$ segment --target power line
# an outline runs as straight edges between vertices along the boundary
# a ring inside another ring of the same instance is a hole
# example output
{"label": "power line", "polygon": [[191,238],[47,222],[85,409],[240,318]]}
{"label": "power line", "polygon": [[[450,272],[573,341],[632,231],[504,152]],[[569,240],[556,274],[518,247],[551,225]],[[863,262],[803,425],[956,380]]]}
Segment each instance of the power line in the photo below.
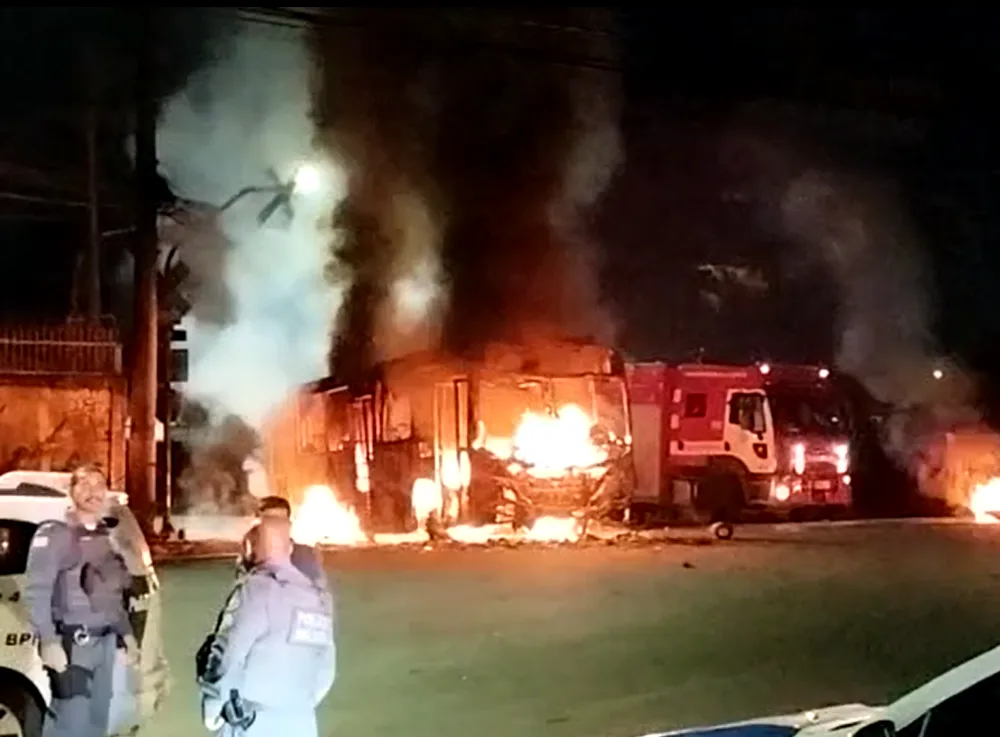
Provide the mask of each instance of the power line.
{"label": "power line", "polygon": [[[526,44],[481,38],[467,40],[454,36],[447,39],[421,39],[410,31],[406,44],[412,49],[418,48],[429,56],[453,55],[471,50],[491,50],[540,64],[590,69],[619,75],[624,69],[609,53],[604,57],[553,51],[547,48],[534,48]],[[409,31],[410,27],[401,23],[391,26],[382,19],[377,23],[371,19],[363,20],[309,9],[240,7],[236,11],[242,20],[263,25],[301,30],[311,28],[358,30],[380,27],[384,33]],[[554,31],[583,36],[589,35],[601,39],[607,44],[618,36],[609,30],[539,22],[526,19],[512,19],[507,22],[516,28]]]}

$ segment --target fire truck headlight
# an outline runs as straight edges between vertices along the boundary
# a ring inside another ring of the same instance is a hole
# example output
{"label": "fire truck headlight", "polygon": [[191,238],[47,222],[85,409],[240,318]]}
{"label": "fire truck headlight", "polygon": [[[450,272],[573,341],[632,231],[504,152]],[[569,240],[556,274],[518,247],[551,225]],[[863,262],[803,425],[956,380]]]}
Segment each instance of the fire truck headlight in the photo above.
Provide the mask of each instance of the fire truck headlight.
{"label": "fire truck headlight", "polygon": [[803,443],[798,443],[792,446],[792,470],[799,475],[803,474],[805,469],[805,447]]}
{"label": "fire truck headlight", "polygon": [[788,485],[783,483],[778,483],[774,489],[774,496],[777,501],[784,502],[788,500],[791,495],[791,491]]}
{"label": "fire truck headlight", "polygon": [[848,471],[849,465],[849,444],[841,444],[834,447],[834,449],[837,459],[837,472],[840,474],[844,474]]}

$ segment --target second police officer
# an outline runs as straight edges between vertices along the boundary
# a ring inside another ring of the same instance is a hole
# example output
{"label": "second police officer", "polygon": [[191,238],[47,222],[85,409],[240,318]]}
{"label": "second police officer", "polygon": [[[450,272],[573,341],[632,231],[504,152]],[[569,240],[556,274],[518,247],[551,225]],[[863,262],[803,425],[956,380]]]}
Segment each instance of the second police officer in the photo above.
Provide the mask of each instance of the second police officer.
{"label": "second police officer", "polygon": [[[324,588],[328,588],[328,582],[319,556],[315,548],[293,541],[291,563],[316,584]],[[268,496],[260,499],[257,514],[258,520],[268,517],[276,517],[291,520],[291,506],[287,500],[279,496]],[[255,563],[252,552],[249,547],[249,533],[244,538],[242,546],[242,557],[238,564],[238,574],[245,573],[252,569]]]}
{"label": "second police officer", "polygon": [[289,520],[265,515],[248,536],[256,566],[238,582],[220,617],[208,659],[198,667],[203,721],[210,730],[251,737],[317,737],[316,708],[333,684],[336,670],[332,599],[328,590],[310,579],[293,564]]}

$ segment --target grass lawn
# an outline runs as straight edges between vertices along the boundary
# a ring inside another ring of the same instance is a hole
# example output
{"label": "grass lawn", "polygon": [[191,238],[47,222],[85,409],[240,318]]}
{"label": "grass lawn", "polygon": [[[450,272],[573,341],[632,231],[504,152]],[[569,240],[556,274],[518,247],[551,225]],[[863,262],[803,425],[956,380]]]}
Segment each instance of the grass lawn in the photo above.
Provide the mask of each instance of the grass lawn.
{"label": "grass lawn", "polygon": [[[951,526],[784,532],[765,539],[704,546],[650,546],[634,548],[343,551],[327,556],[339,597],[339,678],[321,713],[321,734],[340,737],[416,737],[635,736],[649,731],[857,700],[877,703],[898,694],[952,664],[1000,642],[1000,530]],[[176,684],[163,718],[143,731],[145,737],[177,737],[201,733],[194,694],[192,654],[215,616],[232,576],[230,562],[163,566],[167,650]]]}

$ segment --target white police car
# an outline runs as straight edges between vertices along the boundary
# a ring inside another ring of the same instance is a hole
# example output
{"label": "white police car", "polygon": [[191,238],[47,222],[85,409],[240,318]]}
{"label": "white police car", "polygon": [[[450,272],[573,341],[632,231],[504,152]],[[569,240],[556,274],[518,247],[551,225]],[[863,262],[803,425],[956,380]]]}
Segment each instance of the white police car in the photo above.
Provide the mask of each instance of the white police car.
{"label": "white police car", "polygon": [[[0,476],[0,736],[38,737],[50,695],[48,679],[44,672],[21,596],[30,541],[38,525],[47,520],[63,518],[68,506],[69,473],[15,471]],[[149,548],[134,517],[125,505],[125,494],[112,493],[112,513],[120,522],[112,532],[133,577],[129,612],[142,651],[138,671],[128,669],[122,652],[115,667],[110,735],[131,734],[161,706],[169,690],[170,678],[161,638],[160,585],[153,566]]]}
{"label": "white police car", "polygon": [[743,722],[647,735],[653,737],[975,737],[979,735],[1000,734],[1000,726],[995,707],[1000,701],[1000,647],[995,647],[955,667],[887,705],[875,706],[856,704],[829,707],[790,715],[750,720]]}

